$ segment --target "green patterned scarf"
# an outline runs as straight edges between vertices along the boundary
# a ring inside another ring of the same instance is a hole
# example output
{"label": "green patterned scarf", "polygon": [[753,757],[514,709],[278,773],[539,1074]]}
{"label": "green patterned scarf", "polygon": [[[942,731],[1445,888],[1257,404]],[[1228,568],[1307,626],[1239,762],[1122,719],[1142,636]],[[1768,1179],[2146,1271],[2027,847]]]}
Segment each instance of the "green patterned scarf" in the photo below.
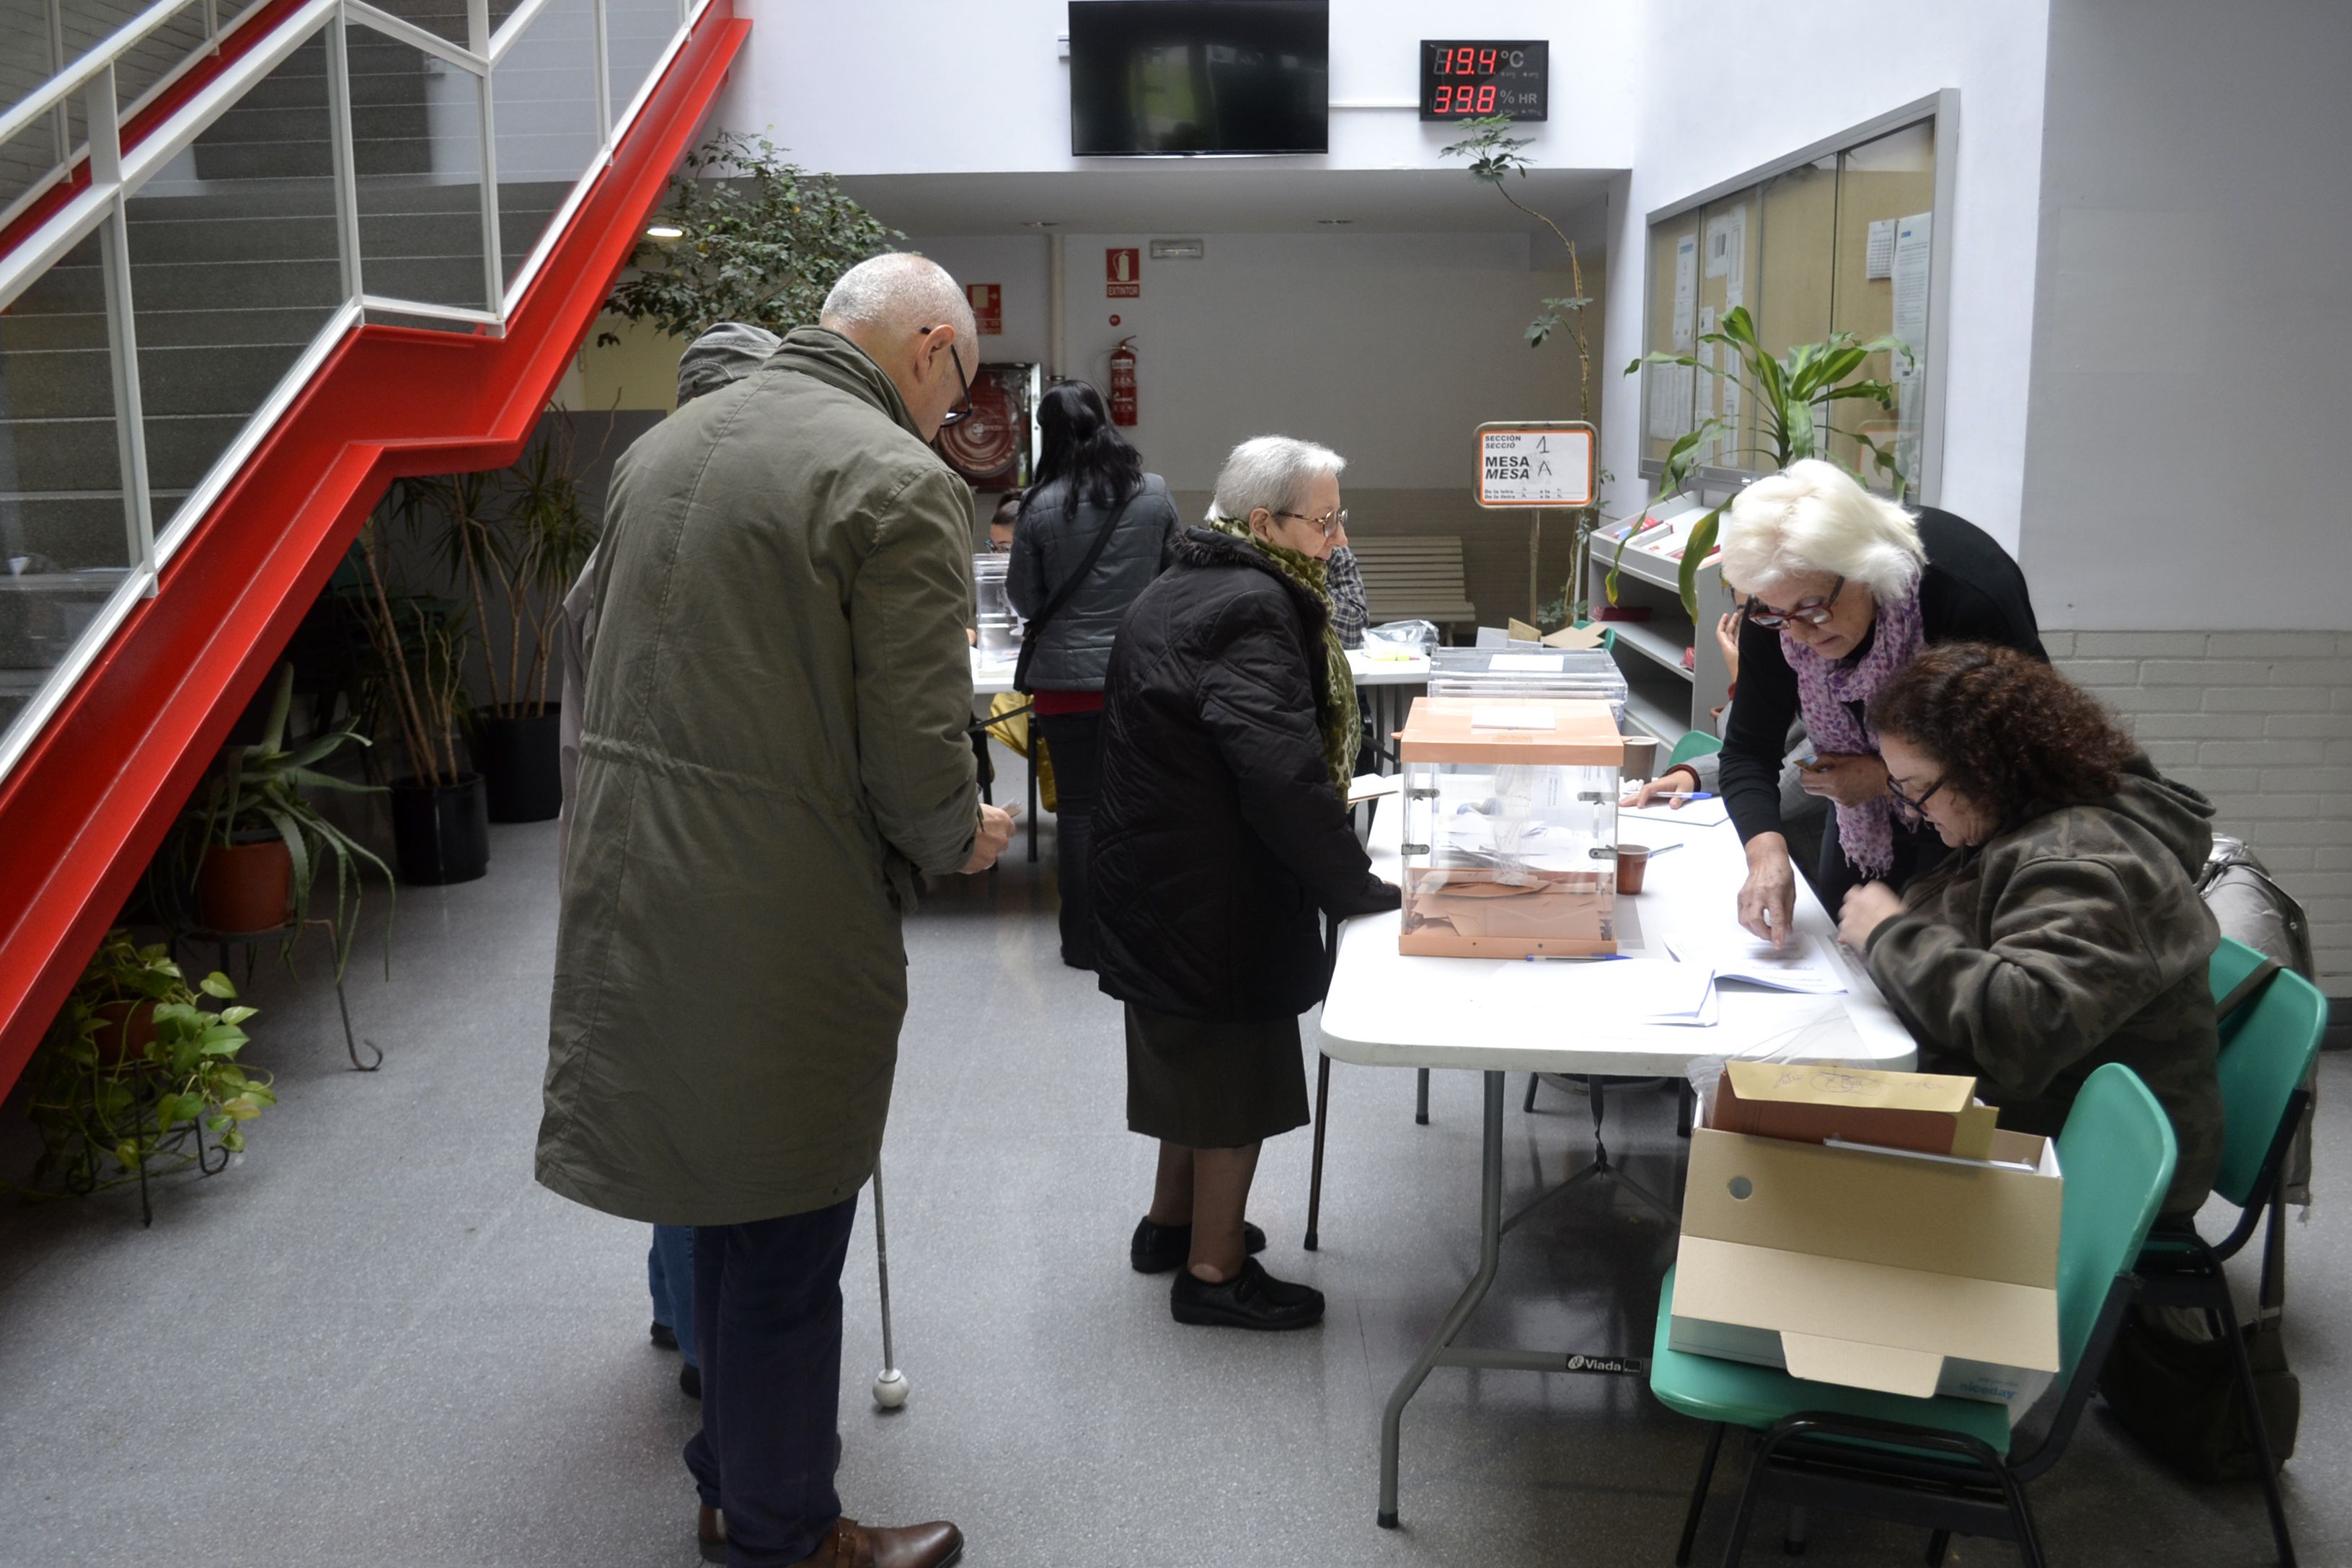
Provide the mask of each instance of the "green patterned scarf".
{"label": "green patterned scarf", "polygon": [[1324,561],[1257,538],[1245,523],[1214,517],[1207,523],[1213,529],[1252,545],[1286,578],[1307,589],[1326,609],[1322,635],[1328,676],[1322,709],[1318,717],[1327,761],[1339,799],[1344,802],[1355,773],[1355,762],[1359,752],[1360,723],[1351,671],[1345,652],[1329,620],[1330,604]]}

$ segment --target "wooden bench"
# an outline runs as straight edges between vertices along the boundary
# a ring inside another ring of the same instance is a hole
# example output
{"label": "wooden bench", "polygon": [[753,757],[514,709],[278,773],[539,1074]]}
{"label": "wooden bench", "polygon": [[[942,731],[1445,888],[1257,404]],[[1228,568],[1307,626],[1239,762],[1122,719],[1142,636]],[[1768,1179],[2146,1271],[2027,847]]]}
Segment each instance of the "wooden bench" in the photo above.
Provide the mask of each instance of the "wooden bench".
{"label": "wooden bench", "polygon": [[1376,625],[1399,620],[1426,620],[1444,628],[1476,623],[1477,612],[1466,594],[1462,539],[1457,536],[1360,536],[1349,540],[1365,584],[1370,624]]}

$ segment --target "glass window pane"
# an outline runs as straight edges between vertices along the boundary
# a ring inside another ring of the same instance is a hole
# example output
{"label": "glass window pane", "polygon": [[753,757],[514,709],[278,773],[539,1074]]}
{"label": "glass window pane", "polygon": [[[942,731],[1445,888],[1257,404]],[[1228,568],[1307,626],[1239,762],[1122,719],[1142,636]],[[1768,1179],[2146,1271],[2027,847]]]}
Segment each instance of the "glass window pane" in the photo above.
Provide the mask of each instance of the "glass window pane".
{"label": "glass window pane", "polygon": [[201,135],[187,153],[146,185],[129,203],[135,329],[152,511],[159,536],[189,493],[226,451],[344,299],[334,208],[323,34],[303,44]]}
{"label": "glass window pane", "polygon": [[[468,41],[466,0],[373,0],[380,10],[464,47]],[[494,19],[499,13],[495,4],[492,8]]]}
{"label": "glass window pane", "polygon": [[125,581],[132,558],[122,498],[99,241],[93,236],[67,255],[0,315],[0,733],[5,730],[114,591]]}
{"label": "glass window pane", "polygon": [[596,103],[594,18],[591,0],[551,0],[493,70],[493,85],[503,277],[511,282],[569,193],[596,160],[602,142]]}
{"label": "glass window pane", "polygon": [[627,109],[681,24],[677,0],[606,0],[606,28],[611,103],[616,120]]}
{"label": "glass window pane", "polygon": [[479,78],[360,25],[348,28],[363,287],[369,295],[483,310],[490,308],[483,261],[479,102]]}
{"label": "glass window pane", "polygon": [[1901,129],[1846,152],[1840,180],[1832,324],[1864,341],[1894,333],[1910,340],[1915,358],[1907,367],[1883,352],[1865,361],[1861,376],[1898,385],[1897,411],[1891,413],[1866,400],[1843,401],[1836,411],[1832,455],[1879,486],[1891,487],[1892,478],[1853,438],[1858,431],[1877,447],[1896,455],[1898,467],[1916,484],[1922,399],[1911,389],[1929,349],[1925,333],[1927,277],[1925,254],[1897,242],[1903,221],[1933,214],[1935,174],[1933,120]]}

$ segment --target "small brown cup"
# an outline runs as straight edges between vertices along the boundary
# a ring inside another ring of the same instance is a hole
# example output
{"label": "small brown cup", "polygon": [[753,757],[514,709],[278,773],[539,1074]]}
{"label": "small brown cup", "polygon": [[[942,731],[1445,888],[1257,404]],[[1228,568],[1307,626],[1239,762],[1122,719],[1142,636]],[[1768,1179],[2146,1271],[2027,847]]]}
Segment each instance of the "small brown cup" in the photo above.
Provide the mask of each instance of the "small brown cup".
{"label": "small brown cup", "polygon": [[1652,852],[1647,846],[1619,844],[1616,853],[1616,892],[1622,894],[1638,894],[1643,889]]}

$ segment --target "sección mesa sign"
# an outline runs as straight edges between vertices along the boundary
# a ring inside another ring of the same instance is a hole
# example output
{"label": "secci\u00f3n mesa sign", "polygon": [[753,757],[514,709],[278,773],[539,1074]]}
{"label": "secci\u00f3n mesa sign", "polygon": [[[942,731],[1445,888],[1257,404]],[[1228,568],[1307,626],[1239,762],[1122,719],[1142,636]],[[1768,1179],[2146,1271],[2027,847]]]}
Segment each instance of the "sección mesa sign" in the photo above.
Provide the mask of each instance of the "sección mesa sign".
{"label": "secci\u00f3n mesa sign", "polygon": [[1480,505],[1486,507],[1580,507],[1594,504],[1596,465],[1595,434],[1592,425],[1579,422],[1496,422],[1478,425],[1478,474],[1475,495]]}

